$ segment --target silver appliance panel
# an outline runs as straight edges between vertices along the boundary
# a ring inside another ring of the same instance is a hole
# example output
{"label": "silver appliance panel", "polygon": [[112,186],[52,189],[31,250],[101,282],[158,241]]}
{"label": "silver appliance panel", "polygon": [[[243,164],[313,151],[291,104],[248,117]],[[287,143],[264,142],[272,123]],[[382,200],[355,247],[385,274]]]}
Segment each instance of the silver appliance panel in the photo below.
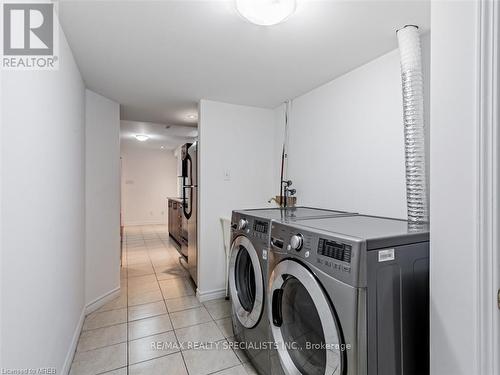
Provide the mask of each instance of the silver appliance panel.
{"label": "silver appliance panel", "polygon": [[197,260],[198,256],[197,243],[197,208],[198,204],[197,167],[198,163],[197,154],[197,142],[195,142],[187,149],[188,158],[190,161],[188,164],[188,176],[187,181],[191,183],[191,185],[185,186],[187,199],[186,200],[186,205],[183,216],[186,218],[187,224],[188,265],[188,270],[193,280],[197,285]]}
{"label": "silver appliance panel", "polygon": [[[291,224],[273,223],[271,238],[272,243],[269,263],[272,281],[280,263],[289,260],[295,261],[310,272],[320,283],[335,309],[345,342],[353,345],[353,349],[347,352],[347,375],[417,375],[428,373],[429,361],[428,357],[429,299],[428,291],[429,271],[429,253],[428,232],[425,226],[413,227],[403,220],[360,216],[297,221]],[[271,362],[275,373],[296,374],[285,356],[280,356],[278,365],[271,355]],[[297,240],[297,235],[301,235],[301,241]],[[375,247],[384,244],[388,247]],[[370,242],[373,247],[368,249]],[[351,270],[347,271],[348,263]]]}
{"label": "silver appliance panel", "polygon": [[[301,259],[313,265],[320,270],[333,277],[343,282],[352,286],[362,286],[362,280],[359,266],[361,262],[362,254],[363,242],[359,239],[352,237],[345,237],[333,236],[329,232],[313,231],[306,227],[290,224],[273,222],[272,227],[272,235],[270,240],[272,251],[284,254],[288,254],[298,259]],[[298,249],[293,249],[292,238],[295,236],[302,236],[302,246]]]}
{"label": "silver appliance panel", "polygon": [[297,220],[297,224],[317,230],[330,232],[340,236],[346,236],[358,238],[365,240],[367,244],[367,249],[372,249],[429,241],[429,228],[428,224],[414,224],[410,223],[405,220],[365,215],[353,215],[348,217],[335,217],[307,220]]}
{"label": "silver appliance panel", "polygon": [[317,208],[298,206],[300,207],[278,208],[256,209],[239,210],[235,211],[242,215],[279,221],[292,221],[300,219],[304,219],[326,217],[330,217],[340,215],[345,215],[354,214],[345,211],[321,209]]}

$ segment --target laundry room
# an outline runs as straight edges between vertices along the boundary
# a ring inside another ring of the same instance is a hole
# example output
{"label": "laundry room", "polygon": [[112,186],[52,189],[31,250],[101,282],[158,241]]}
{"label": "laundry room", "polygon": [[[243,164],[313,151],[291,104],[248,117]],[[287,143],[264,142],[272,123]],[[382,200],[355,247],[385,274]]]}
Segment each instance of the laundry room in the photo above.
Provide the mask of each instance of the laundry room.
{"label": "laundry room", "polygon": [[158,1],[10,0],[2,3],[1,140],[0,372],[8,374],[39,373],[82,375],[292,375],[494,375],[500,373],[500,287],[498,167],[498,58],[500,6],[492,0],[435,1],[431,0],[254,0]]}

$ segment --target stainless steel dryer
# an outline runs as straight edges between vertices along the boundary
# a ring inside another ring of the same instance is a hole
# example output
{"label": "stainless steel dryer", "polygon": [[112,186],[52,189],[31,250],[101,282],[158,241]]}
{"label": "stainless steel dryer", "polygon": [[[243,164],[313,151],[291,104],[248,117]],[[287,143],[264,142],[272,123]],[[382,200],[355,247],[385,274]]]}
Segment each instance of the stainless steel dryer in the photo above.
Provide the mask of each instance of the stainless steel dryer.
{"label": "stainless steel dryer", "polygon": [[361,215],[299,221],[292,223],[273,223],[271,231],[271,249],[269,255],[269,276],[268,295],[272,338],[276,343],[276,349],[271,351],[272,374],[345,375],[421,375],[429,373],[429,301],[428,288],[429,266],[429,233],[426,225],[412,226],[407,221]]}
{"label": "stainless steel dryer", "polygon": [[266,294],[266,288],[268,277],[268,253],[270,238],[271,221],[293,222],[299,218],[329,217],[348,214],[347,212],[327,210],[305,207],[295,207],[284,209],[264,209],[233,211],[232,218],[232,241],[229,265],[229,284],[233,315],[232,319],[235,338],[246,347],[246,352],[256,369],[262,374],[270,374],[269,339],[270,331],[267,313]]}

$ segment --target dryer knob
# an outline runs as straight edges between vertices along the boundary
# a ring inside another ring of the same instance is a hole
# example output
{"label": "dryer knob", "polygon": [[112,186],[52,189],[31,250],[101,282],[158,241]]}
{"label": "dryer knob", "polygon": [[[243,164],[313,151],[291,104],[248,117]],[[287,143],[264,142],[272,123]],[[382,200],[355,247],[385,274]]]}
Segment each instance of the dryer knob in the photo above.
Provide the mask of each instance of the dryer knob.
{"label": "dryer knob", "polygon": [[238,227],[237,228],[238,230],[242,230],[246,229],[248,225],[248,221],[245,219],[240,219],[238,223]]}
{"label": "dryer knob", "polygon": [[296,234],[291,237],[290,242],[291,248],[297,251],[298,251],[302,248],[303,244],[303,236],[300,234]]}

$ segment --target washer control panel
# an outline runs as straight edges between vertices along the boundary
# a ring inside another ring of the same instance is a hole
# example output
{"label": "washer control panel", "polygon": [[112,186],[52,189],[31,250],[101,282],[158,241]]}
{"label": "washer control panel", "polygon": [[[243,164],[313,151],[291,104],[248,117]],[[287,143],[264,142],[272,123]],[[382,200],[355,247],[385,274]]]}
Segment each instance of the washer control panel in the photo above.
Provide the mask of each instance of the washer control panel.
{"label": "washer control panel", "polygon": [[287,224],[274,222],[271,231],[271,250],[278,253],[285,253],[305,261],[324,272],[334,276],[339,279],[354,286],[358,276],[359,252],[359,243],[345,239],[338,238],[297,228]]}
{"label": "washer control panel", "polygon": [[319,238],[318,245],[317,254],[325,256],[331,258],[335,260],[347,263],[351,262],[352,249],[352,245],[340,242],[334,241],[324,238]]}
{"label": "washer control panel", "polygon": [[264,234],[268,234],[269,230],[269,221],[266,221],[255,219],[253,226],[253,230],[256,232]]}
{"label": "washer control panel", "polygon": [[259,240],[260,242],[265,242],[267,248],[268,244],[270,232],[271,227],[270,220],[264,220],[234,212],[231,223],[232,237],[242,234],[246,236],[251,240]]}

